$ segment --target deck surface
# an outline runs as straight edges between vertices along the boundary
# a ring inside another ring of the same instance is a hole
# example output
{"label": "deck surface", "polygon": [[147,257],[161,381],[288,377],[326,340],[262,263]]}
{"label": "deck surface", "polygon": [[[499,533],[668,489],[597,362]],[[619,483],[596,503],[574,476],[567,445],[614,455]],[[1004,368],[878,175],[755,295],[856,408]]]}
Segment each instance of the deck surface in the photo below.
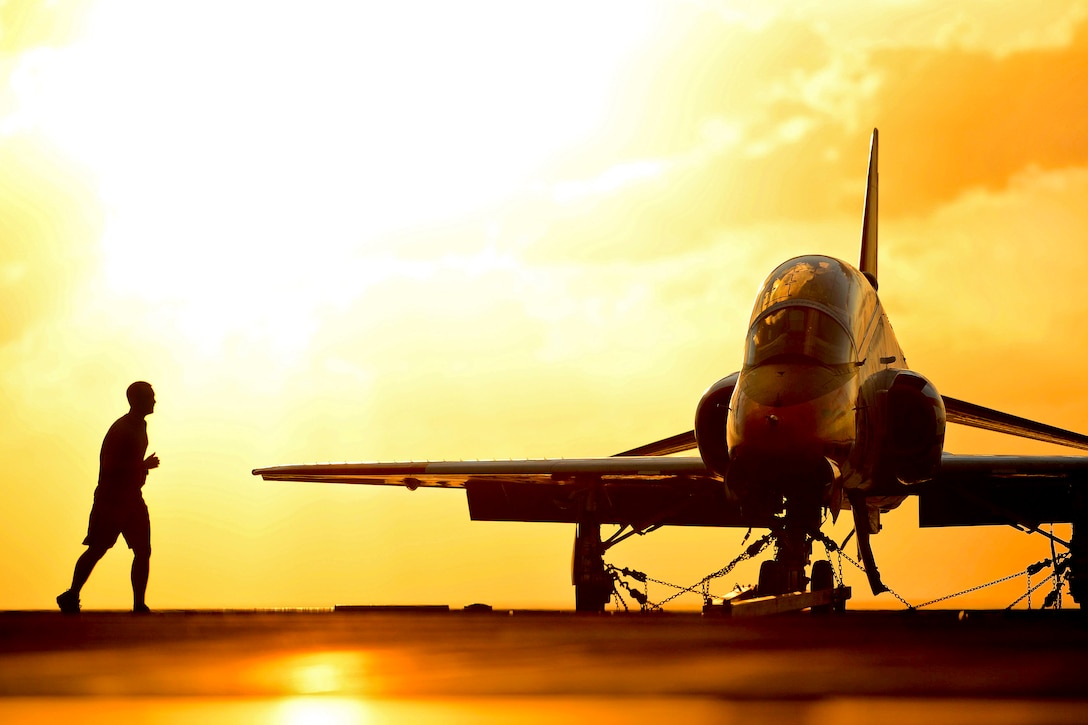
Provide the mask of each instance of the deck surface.
{"label": "deck surface", "polygon": [[567,613],[365,609],[351,612],[253,612],[177,611],[141,616],[119,613],[0,612],[0,721],[159,722],[555,722],[559,719],[615,718],[615,722],[651,722],[691,717],[693,722],[737,722],[737,718],[758,717],[768,722],[827,723],[860,721],[879,713],[880,722],[1088,723],[1088,622],[1077,609],[1055,612],[849,612],[831,617],[805,613],[753,619],[724,619],[682,614],[584,616]]}

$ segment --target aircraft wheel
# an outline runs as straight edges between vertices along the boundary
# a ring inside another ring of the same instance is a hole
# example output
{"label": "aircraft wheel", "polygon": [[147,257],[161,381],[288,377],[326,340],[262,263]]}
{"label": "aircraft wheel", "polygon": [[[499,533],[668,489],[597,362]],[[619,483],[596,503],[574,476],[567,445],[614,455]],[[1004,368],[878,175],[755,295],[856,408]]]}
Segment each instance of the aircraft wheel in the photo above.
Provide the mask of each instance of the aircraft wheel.
{"label": "aircraft wheel", "polygon": [[583,584],[575,586],[576,612],[604,612],[611,598],[612,588],[599,584]]}
{"label": "aircraft wheel", "polygon": [[757,592],[759,596],[770,596],[783,594],[785,590],[785,568],[780,562],[773,560],[768,560],[761,564],[757,588]]}
{"label": "aircraft wheel", "polygon": [[1088,572],[1084,567],[1080,566],[1075,557],[1070,563],[1068,576],[1069,592],[1074,602],[1083,607],[1088,601]]}
{"label": "aircraft wheel", "polygon": [[[812,564],[811,591],[816,591],[832,589],[834,586],[834,576],[831,562],[826,560],[818,560]],[[834,605],[828,605],[815,606],[811,610],[815,613],[827,614],[832,612]]]}

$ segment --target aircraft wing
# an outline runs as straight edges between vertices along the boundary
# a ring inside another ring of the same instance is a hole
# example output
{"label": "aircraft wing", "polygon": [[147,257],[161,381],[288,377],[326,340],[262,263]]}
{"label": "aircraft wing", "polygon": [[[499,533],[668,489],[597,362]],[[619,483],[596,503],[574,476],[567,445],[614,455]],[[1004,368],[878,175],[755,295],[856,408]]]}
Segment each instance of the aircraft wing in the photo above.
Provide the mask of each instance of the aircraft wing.
{"label": "aircraft wing", "polygon": [[[913,489],[919,496],[919,525],[925,527],[1008,524],[1031,530],[1045,523],[1069,523],[1073,521],[1073,512],[1083,510],[1083,502],[1088,499],[1088,457],[1060,456],[1007,456],[957,455],[945,453],[938,477]],[[944,396],[947,422],[1088,451],[1088,436]]]}
{"label": "aircraft wing", "polygon": [[911,488],[919,496],[919,525],[925,527],[1008,524],[1032,530],[1043,524],[1074,522],[1074,512],[1083,510],[1082,502],[1088,498],[1088,457],[1062,456],[1005,456],[959,455],[945,453],[940,472],[935,479]]}
{"label": "aircraft wing", "polygon": [[946,396],[942,396],[946,411],[946,418],[948,422],[1079,449],[1088,450],[1088,436],[1005,413]]}
{"label": "aircraft wing", "polygon": [[722,480],[712,474],[698,457],[629,456],[608,458],[374,463],[333,463],[279,466],[253,470],[265,480],[402,486],[412,490],[421,487],[465,489],[472,520],[555,522],[576,523],[584,519],[586,510],[592,511],[599,523],[629,525],[639,530],[665,525],[768,527],[768,520],[744,515],[726,499]]}
{"label": "aircraft wing", "polygon": [[691,430],[648,444],[643,445],[614,455],[616,457],[659,456],[664,456],[697,448],[695,431]]}

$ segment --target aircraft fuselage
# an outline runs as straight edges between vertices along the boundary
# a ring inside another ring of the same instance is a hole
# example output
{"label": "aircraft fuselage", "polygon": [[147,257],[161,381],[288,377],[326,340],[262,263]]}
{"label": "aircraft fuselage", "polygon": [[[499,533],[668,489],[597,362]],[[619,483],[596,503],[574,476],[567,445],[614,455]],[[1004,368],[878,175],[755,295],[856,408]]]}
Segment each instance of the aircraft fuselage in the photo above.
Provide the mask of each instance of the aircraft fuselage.
{"label": "aircraft fuselage", "polygon": [[[881,484],[921,479],[932,472],[927,468],[920,477],[891,461],[903,442],[893,438],[902,427],[895,422],[907,411],[924,418],[937,394],[923,395],[921,400],[888,408],[894,387],[914,392],[931,385],[920,376],[907,372],[907,363],[871,281],[854,267],[831,257],[812,255],[787,260],[770,274],[756,299],[747,336],[744,362],[730,399],[725,435],[729,462],[725,477],[730,497],[750,505],[776,505],[782,498],[829,506],[836,511],[845,505],[840,497],[854,490],[877,492]],[[922,428],[926,449],[939,428],[943,442],[943,411],[931,410],[934,419]],[[902,499],[896,496],[880,503],[885,510]]]}

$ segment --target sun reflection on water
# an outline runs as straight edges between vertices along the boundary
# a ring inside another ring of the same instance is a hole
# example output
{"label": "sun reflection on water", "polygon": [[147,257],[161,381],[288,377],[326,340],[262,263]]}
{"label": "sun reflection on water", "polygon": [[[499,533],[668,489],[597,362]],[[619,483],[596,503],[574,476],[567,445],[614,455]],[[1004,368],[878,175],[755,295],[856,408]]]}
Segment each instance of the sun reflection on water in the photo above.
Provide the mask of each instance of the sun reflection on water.
{"label": "sun reflection on water", "polygon": [[374,666],[368,653],[343,651],[316,651],[312,652],[294,652],[263,659],[249,674],[247,678],[256,691],[280,694],[292,699],[301,696],[370,696],[379,695],[381,689],[372,674]]}
{"label": "sun reflection on water", "polygon": [[344,668],[341,660],[346,655],[334,655],[323,654],[312,656],[315,661],[297,665],[292,673],[293,686],[295,691],[301,694],[321,694],[338,692],[344,690]]}
{"label": "sun reflection on water", "polygon": [[268,722],[278,725],[333,725],[366,723],[367,724],[380,722],[369,703],[354,699],[335,697],[297,697],[285,699],[277,703],[269,714]]}

